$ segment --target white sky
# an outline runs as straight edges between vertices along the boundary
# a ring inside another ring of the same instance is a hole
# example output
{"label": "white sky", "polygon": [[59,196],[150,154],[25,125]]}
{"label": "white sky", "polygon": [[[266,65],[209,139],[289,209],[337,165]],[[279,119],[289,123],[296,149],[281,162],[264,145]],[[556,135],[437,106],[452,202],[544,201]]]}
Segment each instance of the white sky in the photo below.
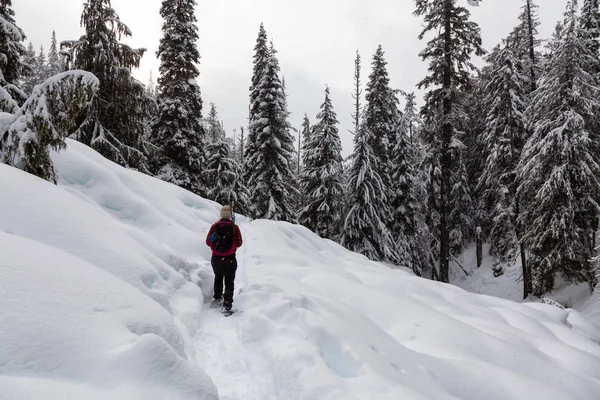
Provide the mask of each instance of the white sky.
{"label": "white sky", "polygon": [[[323,100],[325,85],[330,85],[332,100],[340,122],[340,131],[345,157],[352,152],[351,120],[353,75],[355,51],[359,49],[363,62],[363,87],[367,82],[372,57],[379,43],[383,45],[393,88],[415,91],[415,85],[427,74],[426,66],[417,55],[425,46],[417,37],[421,29],[421,19],[413,16],[414,0],[198,0],[197,15],[200,38],[198,44],[201,55],[200,82],[205,107],[204,116],[208,113],[210,101],[215,103],[229,136],[236,127],[247,124],[248,90],[252,68],[252,54],[260,23],[264,22],[269,39],[273,39],[287,85],[289,109],[293,126],[299,129],[305,111],[313,123]],[[41,44],[48,49],[53,28],[59,41],[78,38],[83,31],[79,24],[83,0],[12,0],[17,22],[37,50]],[[159,65],[155,57],[161,35],[160,0],[112,0],[112,6],[134,34],[127,42],[133,46],[147,48],[141,67],[133,73],[146,84],[151,69],[156,78]],[[474,20],[481,25],[484,47],[489,50],[511,31],[516,24],[522,0],[483,0],[482,6],[470,8]],[[540,5],[541,38],[549,38],[556,22],[560,20],[567,0],[537,0]]]}

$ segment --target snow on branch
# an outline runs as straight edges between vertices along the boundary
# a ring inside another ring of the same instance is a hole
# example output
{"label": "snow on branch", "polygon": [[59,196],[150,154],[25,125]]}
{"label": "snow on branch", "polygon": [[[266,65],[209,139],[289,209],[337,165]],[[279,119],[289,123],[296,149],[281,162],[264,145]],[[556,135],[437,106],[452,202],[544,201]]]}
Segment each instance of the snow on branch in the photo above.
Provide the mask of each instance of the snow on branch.
{"label": "snow on branch", "polygon": [[54,76],[46,80],[43,84],[35,86],[32,94],[23,105],[12,117],[0,120],[0,161],[31,173],[44,179],[56,182],[55,172],[49,154],[50,149],[58,150],[67,147],[63,139],[70,133],[77,129],[79,124],[84,118],[90,103],[99,87],[99,80],[92,74],[85,71],[72,70]]}

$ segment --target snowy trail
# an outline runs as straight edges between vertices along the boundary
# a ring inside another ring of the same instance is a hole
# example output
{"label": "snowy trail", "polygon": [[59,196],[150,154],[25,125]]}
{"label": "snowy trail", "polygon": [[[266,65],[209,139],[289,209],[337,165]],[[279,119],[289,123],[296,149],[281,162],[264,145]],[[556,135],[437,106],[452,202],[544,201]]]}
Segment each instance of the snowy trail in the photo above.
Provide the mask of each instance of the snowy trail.
{"label": "snowy trail", "polygon": [[[262,355],[249,349],[244,342],[242,328],[243,314],[235,314],[229,317],[224,317],[218,309],[212,309],[206,305],[202,315],[202,326],[195,338],[195,347],[199,365],[211,378],[217,387],[221,400],[275,400],[275,387],[270,365]],[[244,222],[240,227],[244,236],[244,245],[238,253],[238,267],[236,275],[235,286],[234,309],[238,309],[235,298],[246,287],[246,258],[247,246],[255,239],[250,224]]]}

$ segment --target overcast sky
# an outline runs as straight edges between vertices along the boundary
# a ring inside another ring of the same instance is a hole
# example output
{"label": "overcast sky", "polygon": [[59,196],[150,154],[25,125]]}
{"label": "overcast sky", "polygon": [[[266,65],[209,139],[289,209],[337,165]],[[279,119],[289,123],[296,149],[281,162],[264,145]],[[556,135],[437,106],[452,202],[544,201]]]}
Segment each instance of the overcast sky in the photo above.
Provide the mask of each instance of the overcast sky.
{"label": "overcast sky", "polygon": [[[421,19],[413,16],[414,0],[198,0],[197,15],[200,38],[198,44],[201,55],[200,82],[205,107],[204,116],[208,113],[210,101],[215,103],[229,135],[247,123],[248,91],[252,69],[253,50],[260,23],[264,22],[268,37],[273,40],[279,56],[282,73],[286,80],[291,123],[299,129],[305,111],[313,123],[323,100],[325,85],[329,85],[334,106],[339,118],[344,157],[352,152],[352,136],[348,132],[351,126],[353,72],[355,53],[358,48],[363,60],[363,85],[367,81],[372,57],[379,43],[384,46],[392,87],[409,91],[415,90],[415,86],[426,74],[426,66],[417,55],[425,45],[417,37],[421,29]],[[48,49],[52,30],[56,30],[58,40],[76,39],[83,33],[80,22],[83,0],[13,0],[13,6],[18,24],[37,49],[41,45]],[[127,41],[131,46],[148,48],[139,70],[133,71],[136,77],[146,84],[151,69],[156,78],[159,65],[155,57],[161,35],[160,0],[112,0],[112,6],[134,34]],[[470,7],[474,21],[481,25],[484,49],[490,50],[516,26],[522,0],[484,0],[480,7]],[[540,4],[541,38],[549,37],[556,22],[560,20],[567,0],[537,0]]]}

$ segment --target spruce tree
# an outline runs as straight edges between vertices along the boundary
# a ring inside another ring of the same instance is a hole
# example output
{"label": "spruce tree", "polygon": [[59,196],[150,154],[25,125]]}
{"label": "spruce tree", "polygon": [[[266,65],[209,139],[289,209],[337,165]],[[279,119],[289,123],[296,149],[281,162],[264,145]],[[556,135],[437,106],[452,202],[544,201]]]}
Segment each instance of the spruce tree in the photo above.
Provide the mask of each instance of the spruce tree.
{"label": "spruce tree", "polygon": [[[581,11],[580,26],[578,36],[583,40],[588,51],[595,61],[589,63],[587,72],[596,79],[597,84],[600,85],[600,0],[584,0]],[[595,115],[586,118],[585,122],[589,133],[593,148],[592,152],[598,161],[600,158],[600,116]],[[598,216],[593,215],[593,231],[591,234],[593,238],[591,245],[595,255],[596,247],[596,236],[598,228]]]}
{"label": "spruce tree", "polygon": [[354,100],[354,111],[352,115],[354,126],[353,134],[358,131],[360,125],[361,105],[361,97],[362,93],[361,84],[361,58],[359,53],[357,49],[356,53],[354,75],[354,90],[352,96]]}
{"label": "spruce tree", "polygon": [[49,77],[47,65],[46,58],[43,47],[44,46],[40,46],[40,50],[36,59],[35,65],[32,76],[35,83],[36,84],[42,83],[44,81]]}
{"label": "spruce tree", "polygon": [[239,174],[240,172],[238,163],[230,156],[231,150],[224,138],[219,136],[216,140],[207,146],[208,159],[206,168],[203,172],[203,180],[210,183],[207,190],[207,198],[223,205],[228,204],[232,206],[236,212],[246,215],[249,210],[249,193],[241,181]]}
{"label": "spruce tree", "polygon": [[199,73],[197,66],[200,56],[197,46],[198,32],[194,8],[196,4],[196,0],[163,0],[159,14],[164,18],[163,33],[157,54],[160,61],[158,84],[159,93],[157,97],[158,115],[153,127],[153,142],[163,150],[163,156],[156,164],[156,175],[166,181],[170,182],[199,195],[205,194],[205,184],[202,180],[202,173],[206,164],[206,154],[207,134],[201,120],[203,103],[197,80]]}
{"label": "spruce tree", "polygon": [[537,48],[539,47],[541,41],[537,38],[538,32],[538,28],[540,24],[538,16],[538,5],[532,0],[524,0],[525,4],[522,7],[522,11],[519,17],[519,23],[513,30],[507,39],[507,44],[513,51],[516,58],[520,61],[521,67],[521,72],[528,77],[528,88],[527,93],[530,93],[536,89],[536,84],[541,72],[541,66],[539,62],[539,56]]}
{"label": "spruce tree", "polygon": [[245,169],[248,177],[246,181],[251,194],[251,203],[254,209],[254,217],[268,219],[291,222],[296,222],[296,217],[292,202],[296,195],[297,190],[294,186],[294,179],[292,170],[294,147],[294,139],[290,132],[291,127],[288,121],[288,114],[283,86],[279,77],[280,67],[274,49],[271,49],[261,80],[256,88],[257,96],[251,106],[251,110],[255,110],[249,129],[251,133],[246,146],[246,164]]}
{"label": "spruce tree", "polygon": [[[423,113],[440,115],[431,121],[438,121],[439,125],[435,127],[435,131],[439,129],[441,133],[436,156],[439,157],[439,165],[441,170],[439,207],[440,221],[440,280],[449,283],[450,232],[452,228],[449,224],[452,165],[451,146],[455,137],[457,109],[461,107],[461,90],[470,84],[469,70],[473,68],[470,59],[472,53],[481,57],[484,52],[481,46],[480,29],[476,23],[469,21],[470,12],[464,7],[458,6],[456,0],[415,0],[416,4],[415,15],[424,17],[425,27],[419,36],[421,40],[429,32],[435,32],[434,38],[428,42],[427,47],[419,54],[423,59],[430,61],[429,71],[432,73],[419,83],[418,87],[427,89],[433,86],[426,94]],[[481,0],[472,0],[476,5]]]}
{"label": "spruce tree", "polygon": [[210,103],[211,108],[208,117],[208,137],[211,142],[217,142],[225,138],[225,133],[219,120],[218,113],[215,103]]}
{"label": "spruce tree", "polygon": [[0,111],[11,112],[15,112],[18,106],[22,105],[28,97],[20,88],[20,80],[32,74],[32,66],[26,63],[27,50],[23,44],[26,38],[25,34],[16,24],[11,0],[0,0],[0,86],[3,90],[0,94]]}
{"label": "spruce tree", "polygon": [[307,146],[310,140],[311,134],[311,126],[310,121],[307,115],[305,114],[301,128],[302,146],[301,154],[302,156],[302,165],[305,169],[308,165],[308,161],[306,157],[307,155],[307,150],[306,146]]}
{"label": "spruce tree", "polygon": [[52,182],[56,184],[56,175],[50,155],[50,150],[60,150],[66,148],[65,137],[79,126],[85,115],[99,85],[97,78],[89,73],[81,71],[74,71],[65,74],[56,79],[50,79],[35,87],[32,94],[23,105],[10,118],[4,118],[0,127],[0,163],[5,163]]}
{"label": "spruce tree", "polygon": [[522,149],[527,137],[525,114],[528,98],[529,78],[512,48],[506,43],[488,58],[490,65],[490,79],[485,89],[485,96],[482,101],[488,108],[482,140],[487,157],[484,170],[479,181],[479,188],[491,206],[490,215],[492,226],[490,234],[490,253],[496,256],[501,264],[513,261],[519,237],[516,224],[517,212],[516,183],[516,169]]}
{"label": "spruce tree", "polygon": [[100,80],[100,88],[84,123],[71,137],[93,148],[109,159],[123,166],[147,172],[146,149],[144,143],[144,124],[150,109],[150,100],[144,96],[144,86],[132,77],[130,69],[138,66],[146,49],[133,49],[129,46],[119,42],[121,36],[130,37],[132,32],[119,18],[116,12],[111,6],[110,0],[89,0],[84,3],[81,19],[81,24],[85,30],[85,34],[75,41],[66,41],[61,43],[69,54],[69,67],[92,72]]}
{"label": "spruce tree", "polygon": [[[395,137],[396,133],[395,127],[399,116],[398,109],[398,100],[395,94],[389,86],[389,79],[387,69],[387,63],[384,57],[384,52],[380,44],[372,60],[372,71],[369,77],[366,90],[366,102],[364,118],[369,130],[372,135],[370,144],[376,157],[376,164],[374,165],[384,185],[383,190],[391,190],[391,153],[396,141]],[[382,219],[387,211],[387,210],[382,210]]]}
{"label": "spruce tree", "polygon": [[341,150],[341,143],[337,127],[339,123],[331,101],[329,86],[325,91],[325,99],[321,106],[321,110],[316,117],[318,121],[314,126],[310,139],[305,145],[305,158],[307,162],[307,167],[303,169],[300,181],[301,190],[304,195],[303,202],[304,206],[299,215],[299,222],[307,227],[322,237],[336,240],[341,229],[342,214],[340,205],[343,195],[343,174]]}
{"label": "spruce tree", "polygon": [[51,45],[48,53],[47,62],[47,75],[50,76],[56,75],[64,71],[64,66],[60,59],[55,31],[53,29],[51,41]]}
{"label": "spruce tree", "polygon": [[414,150],[409,141],[409,132],[412,127],[412,122],[401,117],[396,128],[396,144],[392,151],[394,158],[392,162],[392,179],[394,183],[391,201],[392,213],[392,220],[391,227],[398,251],[398,264],[411,269],[420,276],[422,272],[422,265],[417,248],[417,243],[419,232],[419,224],[418,215],[421,211],[417,191],[417,175],[414,165]]}
{"label": "spruce tree", "polygon": [[156,100],[157,94],[156,84],[155,84],[152,72],[150,70],[148,82],[145,88],[145,95],[150,98]]}
{"label": "spruce tree", "polygon": [[[258,35],[254,49],[253,64],[253,73],[251,78],[249,109],[249,126],[245,149],[244,150],[244,157],[246,162],[254,155],[256,151],[255,147],[257,132],[253,129],[254,123],[260,111],[260,104],[256,101],[260,94],[259,87],[267,67],[270,53],[267,41],[267,35],[263,24],[261,22]],[[244,167],[244,180],[252,193],[255,188],[254,182],[251,182],[250,170]]]}
{"label": "spruce tree", "polygon": [[458,134],[452,146],[452,166],[450,199],[449,204],[450,204],[448,217],[450,229],[449,236],[450,253],[456,256],[460,254],[465,247],[469,240],[473,238],[475,227],[472,217],[474,213],[473,204],[466,165],[465,158],[465,153],[467,149],[461,141]]}
{"label": "spruce tree", "polygon": [[529,253],[529,263],[533,284],[533,295],[540,296],[553,289],[556,274],[560,273],[570,282],[594,281],[590,263],[591,255],[591,245],[592,217],[596,215],[600,198],[600,169],[594,154],[587,121],[600,112],[600,88],[595,78],[589,72],[597,61],[578,33],[577,1],[572,0],[568,3],[562,28],[557,34],[552,45],[552,54],[548,61],[547,70],[534,94],[530,112],[535,123],[533,134],[525,145],[517,171],[519,181],[518,196],[523,200],[524,210],[518,220],[523,232],[523,240]]}
{"label": "spruce tree", "polygon": [[25,94],[29,95],[32,91],[36,83],[37,83],[33,71],[37,70],[36,69],[36,65],[37,59],[34,48],[33,44],[29,41],[26,54],[24,58],[24,63],[28,65],[32,68],[32,73],[28,76],[21,79],[21,88]]}
{"label": "spruce tree", "polygon": [[376,163],[376,157],[369,143],[374,141],[363,116],[359,130],[354,136],[354,150],[351,157],[352,161],[348,179],[348,195],[350,208],[344,221],[344,226],[340,242],[345,247],[350,250],[364,255],[372,261],[384,261],[396,263],[399,258],[394,240],[384,220],[380,216],[380,210],[387,206],[387,198],[384,191],[382,180],[374,167]]}

